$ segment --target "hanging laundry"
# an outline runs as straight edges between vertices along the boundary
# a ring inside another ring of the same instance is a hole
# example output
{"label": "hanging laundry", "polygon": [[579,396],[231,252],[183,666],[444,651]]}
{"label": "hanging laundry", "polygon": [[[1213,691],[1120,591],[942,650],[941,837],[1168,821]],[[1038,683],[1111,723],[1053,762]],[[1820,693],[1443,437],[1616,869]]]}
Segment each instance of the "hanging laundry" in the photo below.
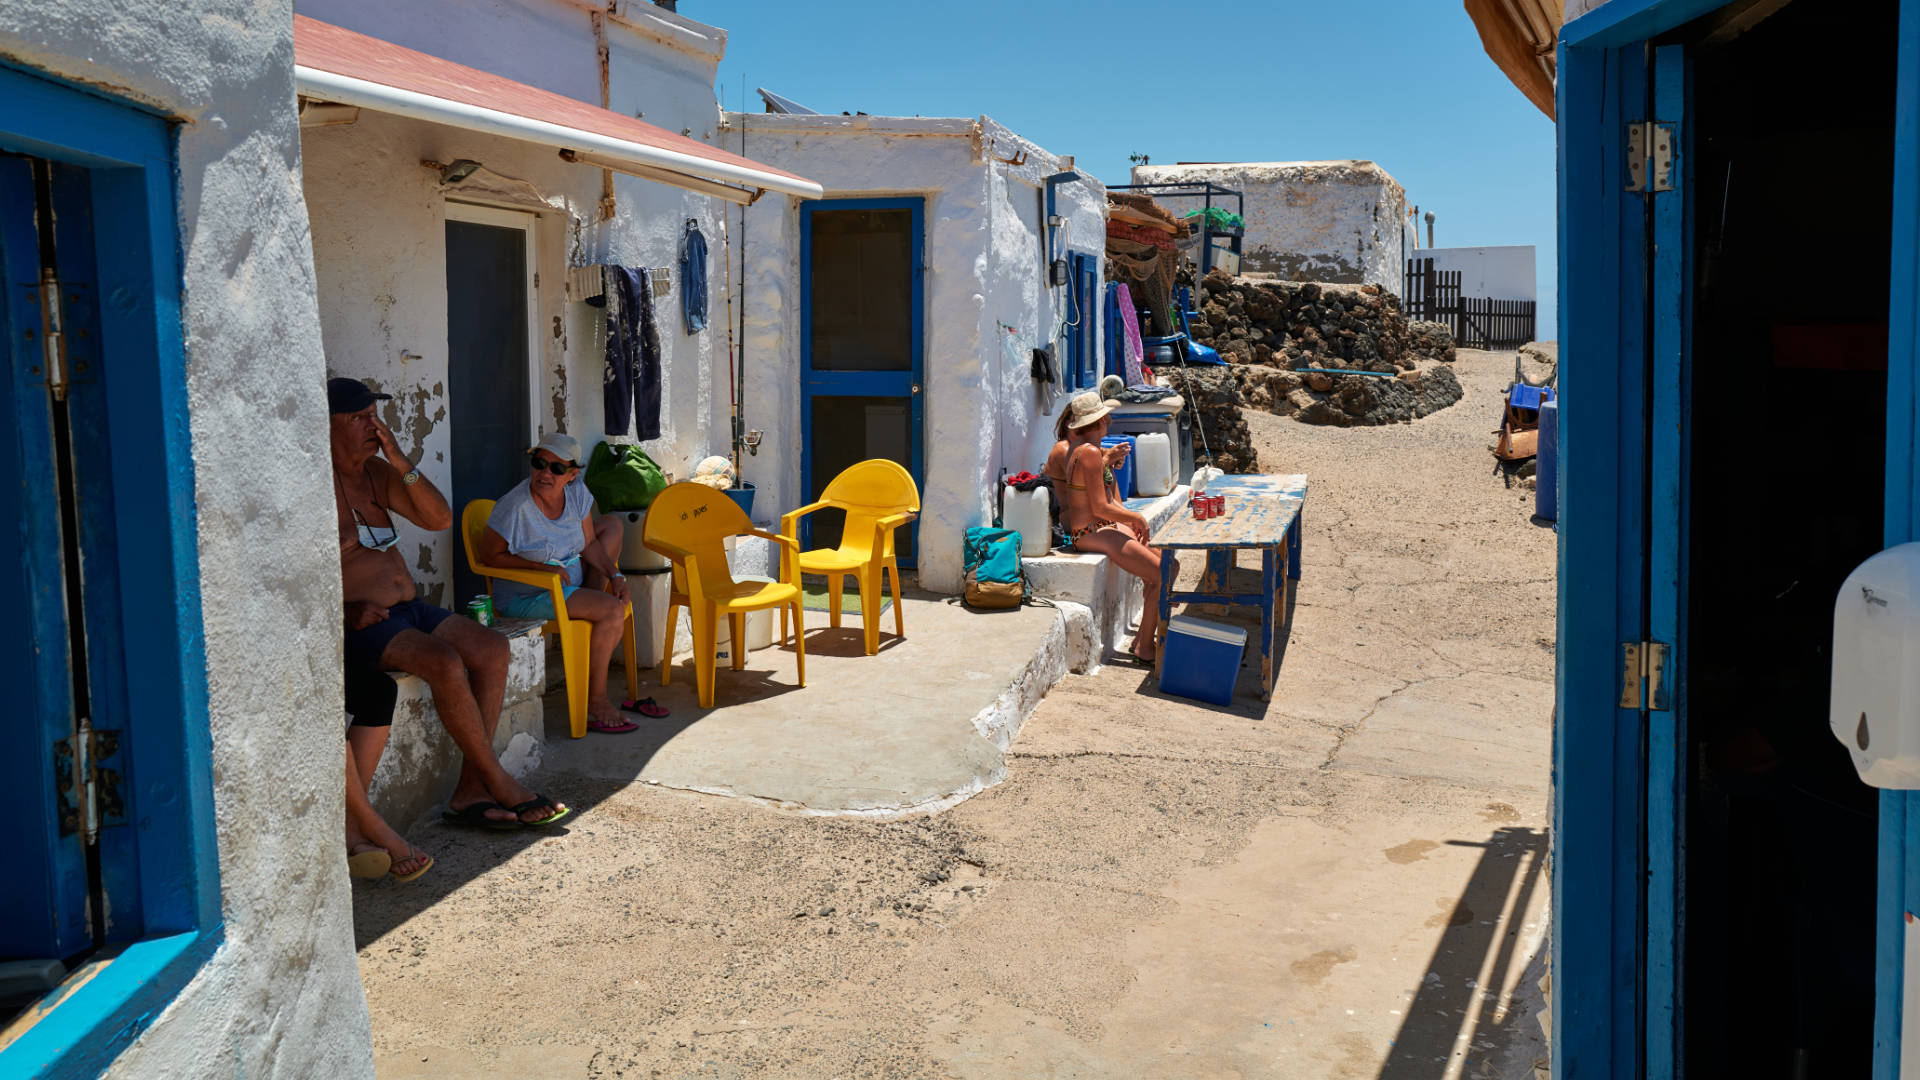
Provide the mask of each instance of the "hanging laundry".
{"label": "hanging laundry", "polygon": [[659,341],[652,311],[650,284],[645,270],[610,265],[603,267],[603,296],[587,301],[607,309],[607,339],[603,389],[603,417],[606,434],[618,436],[633,432],[641,441],[660,437],[661,361]]}
{"label": "hanging laundry", "polygon": [[1113,296],[1122,330],[1122,372],[1128,386],[1151,384],[1151,374],[1144,366],[1144,347],[1136,312],[1128,285],[1124,283],[1114,284]]}
{"label": "hanging laundry", "polygon": [[695,219],[688,219],[684,236],[680,262],[681,287],[686,334],[693,334],[705,329],[708,321],[707,272],[707,243]]}

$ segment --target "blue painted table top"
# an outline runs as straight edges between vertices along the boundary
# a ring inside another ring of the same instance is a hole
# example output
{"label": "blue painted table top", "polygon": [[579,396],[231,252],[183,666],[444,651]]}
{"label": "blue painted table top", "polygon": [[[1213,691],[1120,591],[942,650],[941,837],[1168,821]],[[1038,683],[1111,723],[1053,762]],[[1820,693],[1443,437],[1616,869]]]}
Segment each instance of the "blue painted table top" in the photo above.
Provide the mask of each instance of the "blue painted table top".
{"label": "blue painted table top", "polygon": [[1267,547],[1284,543],[1304,504],[1307,490],[1306,474],[1245,474],[1220,476],[1209,484],[1208,493],[1226,497],[1226,513],[1216,518],[1196,520],[1184,509],[1149,540],[1152,546],[1187,549]]}

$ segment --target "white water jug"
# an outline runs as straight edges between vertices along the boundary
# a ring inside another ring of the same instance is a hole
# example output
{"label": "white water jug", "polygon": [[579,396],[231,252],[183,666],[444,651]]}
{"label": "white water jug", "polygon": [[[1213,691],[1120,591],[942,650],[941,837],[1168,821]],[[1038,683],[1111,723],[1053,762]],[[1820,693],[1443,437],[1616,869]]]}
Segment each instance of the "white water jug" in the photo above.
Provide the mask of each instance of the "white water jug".
{"label": "white water jug", "polygon": [[1175,484],[1175,470],[1170,438],[1165,433],[1149,433],[1137,436],[1134,449],[1135,465],[1135,491],[1138,496],[1159,497],[1171,493]]}
{"label": "white water jug", "polygon": [[1050,499],[1048,490],[1043,486],[1024,493],[1009,487],[1004,491],[1003,526],[1021,534],[1020,553],[1022,557],[1038,557],[1047,555],[1051,549]]}

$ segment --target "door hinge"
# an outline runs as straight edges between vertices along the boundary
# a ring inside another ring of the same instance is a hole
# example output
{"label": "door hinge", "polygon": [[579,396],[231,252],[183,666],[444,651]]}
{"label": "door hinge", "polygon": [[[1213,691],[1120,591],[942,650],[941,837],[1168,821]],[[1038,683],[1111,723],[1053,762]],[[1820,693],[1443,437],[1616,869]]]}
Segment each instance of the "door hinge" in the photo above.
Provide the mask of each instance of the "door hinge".
{"label": "door hinge", "polygon": [[119,732],[115,730],[95,730],[88,718],[82,717],[76,734],[55,743],[53,766],[58,802],[59,830],[62,836],[83,833],[86,844],[95,844],[101,827],[125,824],[126,820],[122,772],[102,764],[117,753]]}
{"label": "door hinge", "polygon": [[63,325],[60,291],[62,286],[51,267],[42,270],[39,288],[42,328],[42,362],[44,366],[45,382],[56,402],[64,402],[67,391],[67,358],[66,336]]}
{"label": "door hinge", "polygon": [[1672,664],[1672,649],[1670,645],[1658,642],[1622,642],[1621,647],[1621,691],[1618,703],[1620,708],[1666,711],[1671,710]]}
{"label": "door hinge", "polygon": [[1626,125],[1626,162],[1629,176],[1625,191],[1639,193],[1673,191],[1673,164],[1675,145],[1675,125],[1641,121]]}

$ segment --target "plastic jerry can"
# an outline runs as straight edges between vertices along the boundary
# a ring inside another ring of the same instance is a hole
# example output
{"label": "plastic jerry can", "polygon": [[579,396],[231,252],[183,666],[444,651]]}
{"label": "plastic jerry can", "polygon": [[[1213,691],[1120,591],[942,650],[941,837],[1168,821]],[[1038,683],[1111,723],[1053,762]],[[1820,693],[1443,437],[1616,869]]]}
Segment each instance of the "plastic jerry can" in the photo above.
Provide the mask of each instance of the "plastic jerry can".
{"label": "plastic jerry can", "polygon": [[1175,483],[1172,443],[1165,433],[1148,433],[1136,436],[1133,454],[1135,492],[1141,496],[1158,497],[1171,493]]}
{"label": "plastic jerry can", "polygon": [[1004,491],[1003,527],[1017,531],[1020,535],[1020,556],[1025,557],[1038,557],[1046,555],[1051,549],[1051,531],[1050,494],[1047,488],[1040,487],[1024,492],[1009,487]]}

